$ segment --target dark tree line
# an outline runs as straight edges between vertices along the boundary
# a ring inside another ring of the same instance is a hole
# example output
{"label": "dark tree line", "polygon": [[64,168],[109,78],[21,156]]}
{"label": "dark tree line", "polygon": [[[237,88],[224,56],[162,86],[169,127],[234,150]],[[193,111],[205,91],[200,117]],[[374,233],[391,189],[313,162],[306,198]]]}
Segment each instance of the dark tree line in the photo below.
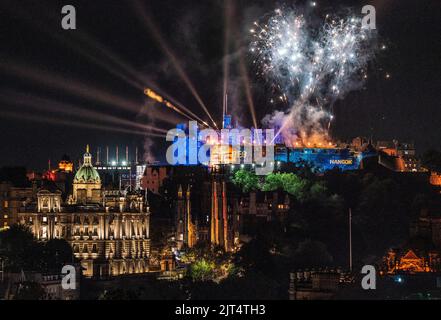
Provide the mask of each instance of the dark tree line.
{"label": "dark tree line", "polygon": [[53,239],[46,242],[37,241],[29,229],[22,225],[14,225],[7,230],[0,232],[0,258],[5,262],[5,271],[10,272],[32,271],[37,272],[55,272],[60,273],[62,268],[65,264],[74,262],[72,249],[68,242],[62,239]]}

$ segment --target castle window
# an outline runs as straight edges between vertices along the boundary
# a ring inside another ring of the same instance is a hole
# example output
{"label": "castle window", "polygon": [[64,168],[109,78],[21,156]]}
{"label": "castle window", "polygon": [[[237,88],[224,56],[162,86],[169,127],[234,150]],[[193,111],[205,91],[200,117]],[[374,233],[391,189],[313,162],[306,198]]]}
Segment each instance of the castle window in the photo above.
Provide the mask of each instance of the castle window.
{"label": "castle window", "polygon": [[45,215],[43,218],[43,222],[47,222],[47,217]]}
{"label": "castle window", "polygon": [[42,238],[47,238],[47,228],[45,225],[42,229]]}

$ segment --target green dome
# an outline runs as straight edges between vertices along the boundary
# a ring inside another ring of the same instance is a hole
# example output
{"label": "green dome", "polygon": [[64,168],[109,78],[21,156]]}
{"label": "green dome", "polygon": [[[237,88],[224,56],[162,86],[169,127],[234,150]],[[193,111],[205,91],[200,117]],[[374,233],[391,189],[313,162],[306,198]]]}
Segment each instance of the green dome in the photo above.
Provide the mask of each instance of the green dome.
{"label": "green dome", "polygon": [[87,151],[84,155],[84,162],[83,164],[75,174],[74,183],[100,183],[100,177],[97,171],[93,166],[91,160],[91,154]]}
{"label": "green dome", "polygon": [[74,182],[83,183],[91,182],[92,183],[99,183],[100,181],[100,177],[97,171],[94,167],[90,166],[85,166],[83,165],[76,173],[75,175]]}

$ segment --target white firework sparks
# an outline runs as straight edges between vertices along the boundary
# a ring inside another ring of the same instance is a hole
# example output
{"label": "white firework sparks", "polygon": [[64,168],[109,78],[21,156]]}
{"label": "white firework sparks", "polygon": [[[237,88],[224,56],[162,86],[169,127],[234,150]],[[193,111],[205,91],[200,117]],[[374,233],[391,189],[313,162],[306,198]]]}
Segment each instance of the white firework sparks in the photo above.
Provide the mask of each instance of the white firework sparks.
{"label": "white firework sparks", "polygon": [[[254,62],[257,67],[257,74],[271,80],[293,106],[287,116],[302,108],[329,109],[325,113],[328,120],[333,119],[329,108],[335,100],[341,98],[350,91],[359,88],[367,77],[366,72],[369,62],[374,56],[376,50],[375,41],[375,32],[362,25],[362,18],[355,16],[343,17],[333,17],[327,15],[322,26],[317,28],[301,14],[292,10],[286,11],[277,8],[274,14],[262,23],[254,23],[254,28],[250,30],[253,36],[251,51],[255,58]],[[301,128],[301,123],[291,124]],[[291,117],[284,122],[299,117]]]}

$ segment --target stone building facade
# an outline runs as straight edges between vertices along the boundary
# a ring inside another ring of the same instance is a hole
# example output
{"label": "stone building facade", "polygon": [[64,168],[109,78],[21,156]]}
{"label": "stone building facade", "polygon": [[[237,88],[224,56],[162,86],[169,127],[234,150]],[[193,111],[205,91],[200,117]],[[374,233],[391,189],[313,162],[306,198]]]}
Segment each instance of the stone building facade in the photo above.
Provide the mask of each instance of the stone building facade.
{"label": "stone building facade", "polygon": [[73,193],[63,200],[61,191],[43,188],[37,192],[37,202],[22,208],[18,214],[20,223],[28,226],[37,239],[45,241],[57,238],[65,239],[72,245],[74,256],[80,260],[84,276],[101,278],[127,274],[144,273],[149,271],[150,242],[150,215],[147,199],[142,192],[102,190],[99,175],[92,165],[90,152],[84,154],[84,163],[75,175]]}

